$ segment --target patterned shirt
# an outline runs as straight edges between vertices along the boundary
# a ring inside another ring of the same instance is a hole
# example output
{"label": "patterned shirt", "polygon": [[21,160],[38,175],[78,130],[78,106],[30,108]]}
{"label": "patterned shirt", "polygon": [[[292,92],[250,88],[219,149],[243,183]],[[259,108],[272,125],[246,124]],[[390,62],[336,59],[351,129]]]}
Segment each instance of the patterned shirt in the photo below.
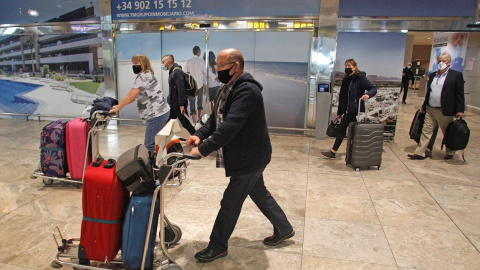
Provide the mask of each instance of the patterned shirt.
{"label": "patterned shirt", "polygon": [[[216,102],[215,106],[216,110],[216,125],[218,129],[219,125],[223,122],[223,113],[225,108],[225,103],[232,89],[235,82],[235,81],[227,85],[222,85],[219,90],[217,94]],[[219,168],[224,168],[224,166],[223,148],[221,148],[217,150],[216,159],[216,167]]]}
{"label": "patterned shirt", "polygon": [[147,120],[155,118],[167,113],[170,109],[163,94],[163,92],[160,84],[150,71],[146,71],[138,74],[135,80],[133,88],[139,89],[140,91],[136,98],[137,102],[137,108],[142,120]]}

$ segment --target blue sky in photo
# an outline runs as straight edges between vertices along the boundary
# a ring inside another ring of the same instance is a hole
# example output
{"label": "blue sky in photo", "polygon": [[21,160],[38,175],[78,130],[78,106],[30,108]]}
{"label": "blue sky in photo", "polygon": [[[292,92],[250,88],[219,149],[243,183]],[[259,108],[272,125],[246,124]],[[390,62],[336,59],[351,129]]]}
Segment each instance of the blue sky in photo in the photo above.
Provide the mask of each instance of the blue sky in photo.
{"label": "blue sky in photo", "polygon": [[354,58],[360,70],[365,72],[369,75],[375,75],[387,77],[401,77],[405,52],[406,38],[406,33],[362,33],[343,32],[338,33],[337,46],[337,55],[335,67],[335,71],[344,71],[346,59]]}
{"label": "blue sky in photo", "polygon": [[[281,32],[236,32],[232,31],[220,32],[209,32],[209,33],[209,50],[213,51],[216,56],[222,50],[228,48],[235,48],[241,51],[246,61],[304,62],[308,62],[309,52],[302,47],[297,44],[309,44],[310,32],[293,32],[289,33]],[[192,50],[194,46],[199,46],[202,51],[202,57],[205,50],[206,42],[205,32],[201,31],[197,32],[174,32],[152,33],[117,34],[117,51],[119,60],[130,60],[133,55],[139,53],[147,55],[150,60],[161,60],[162,55],[169,54],[174,55],[176,61],[181,62],[185,61],[190,58],[193,54]]]}

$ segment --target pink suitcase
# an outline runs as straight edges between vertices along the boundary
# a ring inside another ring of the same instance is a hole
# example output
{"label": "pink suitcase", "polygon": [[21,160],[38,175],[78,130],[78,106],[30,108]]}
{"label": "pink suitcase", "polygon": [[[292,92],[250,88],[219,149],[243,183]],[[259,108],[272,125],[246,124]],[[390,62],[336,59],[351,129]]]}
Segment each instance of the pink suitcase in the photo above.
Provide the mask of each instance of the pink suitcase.
{"label": "pink suitcase", "polygon": [[[81,180],[83,175],[85,156],[88,134],[90,130],[90,126],[85,118],[76,118],[71,121],[67,124],[66,131],[66,143],[67,161],[71,179]],[[91,152],[91,145],[90,143],[89,152],[87,156],[87,161],[86,166],[92,163]]]}

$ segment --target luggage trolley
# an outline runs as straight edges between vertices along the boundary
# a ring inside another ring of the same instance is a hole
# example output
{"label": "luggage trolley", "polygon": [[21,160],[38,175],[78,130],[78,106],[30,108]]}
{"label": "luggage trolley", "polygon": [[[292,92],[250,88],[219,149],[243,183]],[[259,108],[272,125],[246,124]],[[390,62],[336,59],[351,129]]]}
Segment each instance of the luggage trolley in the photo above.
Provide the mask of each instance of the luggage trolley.
{"label": "luggage trolley", "polygon": [[[159,241],[155,248],[159,247],[164,257],[162,261],[154,257],[154,269],[161,270],[182,270],[183,268],[177,264],[166,248],[180,241],[181,235],[181,231],[179,227],[169,221],[164,212],[164,204],[163,187],[177,187],[181,185],[186,176],[187,161],[190,159],[200,159],[200,156],[191,156],[186,154],[173,152],[156,161],[157,168],[154,168],[155,179],[158,184],[153,196],[155,198],[159,197],[159,206],[160,210],[159,217],[160,226],[159,237]],[[52,233],[58,251],[56,257],[51,266],[55,268],[59,268],[65,265],[73,267],[75,269],[122,269],[122,263],[121,256],[117,255],[113,260],[107,263],[103,262],[91,261],[91,265],[85,265],[79,264],[78,251],[80,238],[75,238],[65,239],[62,234],[59,228],[56,226]],[[156,198],[152,202],[142,260],[141,270],[145,268],[145,262],[148,250],[151,226],[155,210]],[[167,228],[174,233],[174,238],[170,241],[165,241],[165,233]],[[167,159],[176,158],[176,161],[169,165],[167,163]],[[176,177],[169,177],[175,173]]]}
{"label": "luggage trolley", "polygon": [[36,170],[32,174],[30,178],[33,179],[42,178],[44,185],[51,185],[54,180],[67,182],[78,183],[83,183],[83,176],[87,163],[88,156],[91,152],[92,161],[99,157],[101,157],[99,149],[99,132],[105,130],[109,122],[112,118],[114,114],[113,114],[108,111],[95,111],[89,119],[87,120],[90,127],[90,131],[88,132],[87,139],[85,155],[82,177],[81,181],[73,179],[68,175],[68,173],[66,177],[59,177],[44,175],[46,174],[42,171],[41,162],[39,164]]}

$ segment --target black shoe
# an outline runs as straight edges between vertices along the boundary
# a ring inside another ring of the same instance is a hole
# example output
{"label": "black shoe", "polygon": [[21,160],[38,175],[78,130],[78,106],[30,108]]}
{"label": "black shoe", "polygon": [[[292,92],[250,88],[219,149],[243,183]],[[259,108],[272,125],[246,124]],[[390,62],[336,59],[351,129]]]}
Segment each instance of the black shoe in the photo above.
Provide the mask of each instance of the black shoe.
{"label": "black shoe", "polygon": [[265,245],[274,246],[279,244],[283,241],[292,237],[295,235],[295,231],[292,229],[290,232],[283,236],[277,236],[275,235],[265,238],[263,242]]}
{"label": "black shoe", "polygon": [[322,155],[328,158],[335,158],[335,153],[331,152],[333,151],[330,151],[326,152],[321,152]]}
{"label": "black shoe", "polygon": [[223,251],[219,251],[213,250],[207,247],[207,248],[204,249],[196,253],[194,256],[199,262],[210,262],[216,260],[216,259],[224,257],[228,255],[228,251],[227,250]]}
{"label": "black shoe", "polygon": [[402,103],[403,104],[407,104],[404,100]]}
{"label": "black shoe", "polygon": [[408,157],[413,160],[424,160],[426,157],[421,156],[416,154],[408,154]]}
{"label": "black shoe", "polygon": [[446,154],[444,157],[445,160],[450,160],[454,158],[454,155],[452,155]]}

